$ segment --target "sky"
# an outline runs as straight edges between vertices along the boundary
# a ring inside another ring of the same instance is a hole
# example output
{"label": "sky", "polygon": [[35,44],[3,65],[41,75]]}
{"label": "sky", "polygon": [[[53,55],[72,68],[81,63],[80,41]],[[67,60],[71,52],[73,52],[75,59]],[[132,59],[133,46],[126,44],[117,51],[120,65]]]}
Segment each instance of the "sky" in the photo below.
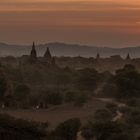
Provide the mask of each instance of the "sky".
{"label": "sky", "polygon": [[92,45],[111,47],[131,47],[140,45],[140,0],[0,0],[0,42],[3,42],[15,44],[31,44],[33,40],[38,43],[57,42],[74,43]]}

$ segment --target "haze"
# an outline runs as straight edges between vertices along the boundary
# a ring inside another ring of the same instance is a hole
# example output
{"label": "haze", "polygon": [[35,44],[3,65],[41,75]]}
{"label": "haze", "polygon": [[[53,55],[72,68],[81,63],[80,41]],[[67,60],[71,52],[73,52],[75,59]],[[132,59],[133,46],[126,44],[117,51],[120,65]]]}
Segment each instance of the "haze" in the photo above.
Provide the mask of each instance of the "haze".
{"label": "haze", "polygon": [[135,46],[140,45],[140,1],[138,0],[77,0],[0,0],[0,41],[3,42],[13,43],[28,44],[34,40],[38,43],[57,42],[61,42],[74,43],[96,45],[100,46],[119,47],[124,47]]}

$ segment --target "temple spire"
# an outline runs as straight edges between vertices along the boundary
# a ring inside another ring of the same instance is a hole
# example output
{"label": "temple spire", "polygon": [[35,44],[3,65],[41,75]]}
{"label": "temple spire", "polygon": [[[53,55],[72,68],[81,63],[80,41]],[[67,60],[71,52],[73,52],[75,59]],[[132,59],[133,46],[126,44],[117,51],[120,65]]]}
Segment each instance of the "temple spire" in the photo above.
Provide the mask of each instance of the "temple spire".
{"label": "temple spire", "polygon": [[35,43],[33,41],[32,49],[30,55],[30,60],[33,61],[31,62],[36,61],[37,57],[37,55],[35,47]]}
{"label": "temple spire", "polygon": [[126,59],[126,60],[130,60],[131,58],[129,53],[128,52]]}
{"label": "temple spire", "polygon": [[35,42],[33,40],[33,44],[32,49],[35,49]]}
{"label": "temple spire", "polygon": [[97,53],[96,58],[97,60],[100,59],[100,55],[101,54]]}
{"label": "temple spire", "polygon": [[48,64],[49,62],[51,65],[52,60],[52,56],[50,52],[50,50],[47,46],[47,49],[44,55],[44,57]]}
{"label": "temple spire", "polygon": [[52,58],[52,56],[50,52],[50,50],[47,46],[47,49],[44,55],[45,58]]}

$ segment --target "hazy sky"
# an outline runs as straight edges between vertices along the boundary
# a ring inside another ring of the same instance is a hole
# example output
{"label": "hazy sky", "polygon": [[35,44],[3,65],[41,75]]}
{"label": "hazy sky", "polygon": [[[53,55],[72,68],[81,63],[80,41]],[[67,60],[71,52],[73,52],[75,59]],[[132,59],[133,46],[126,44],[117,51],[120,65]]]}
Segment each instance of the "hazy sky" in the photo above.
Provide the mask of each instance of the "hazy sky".
{"label": "hazy sky", "polygon": [[140,45],[140,0],[0,0],[0,41],[3,42],[13,43],[28,44],[34,40],[38,43],[57,42],[77,43],[84,44],[99,45],[105,46],[118,47],[135,46]]}

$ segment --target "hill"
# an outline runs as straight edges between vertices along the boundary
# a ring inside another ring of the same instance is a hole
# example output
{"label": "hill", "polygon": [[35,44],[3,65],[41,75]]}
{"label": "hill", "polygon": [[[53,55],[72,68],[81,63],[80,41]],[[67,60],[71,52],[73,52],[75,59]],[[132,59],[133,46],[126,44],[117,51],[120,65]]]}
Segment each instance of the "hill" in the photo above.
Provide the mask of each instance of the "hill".
{"label": "hill", "polygon": [[[124,57],[128,54],[126,53],[130,53],[131,56],[135,58],[140,56],[140,46],[136,47],[120,48],[113,48],[105,47],[89,46],[83,45],[73,44],[57,43],[57,42],[55,43],[41,44],[36,46],[37,52],[38,52],[38,56],[42,56],[44,53],[46,49],[46,47],[49,47],[53,55],[58,56],[76,56],[91,57],[95,57],[97,53],[100,53],[102,57],[107,57],[112,55],[116,55],[118,54]],[[0,56],[18,56],[27,55],[29,54],[31,49],[31,45],[13,45],[2,43],[0,43]]]}

